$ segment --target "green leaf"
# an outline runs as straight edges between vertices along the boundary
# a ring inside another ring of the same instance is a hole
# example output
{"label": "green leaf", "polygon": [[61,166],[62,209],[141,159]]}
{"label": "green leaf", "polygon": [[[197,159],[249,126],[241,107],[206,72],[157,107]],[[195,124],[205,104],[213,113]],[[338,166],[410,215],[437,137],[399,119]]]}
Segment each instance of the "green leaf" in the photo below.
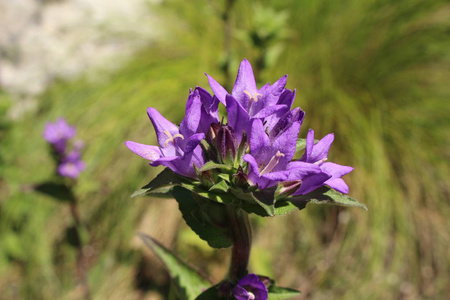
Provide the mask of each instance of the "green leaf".
{"label": "green leaf", "polygon": [[367,210],[367,207],[363,204],[352,198],[335,190],[325,186],[305,195],[299,195],[287,198],[289,201],[300,209],[304,208],[307,203],[320,204],[334,205],[341,206],[358,207]]}
{"label": "green leaf", "polygon": [[229,193],[225,193],[221,192],[220,193],[210,192],[204,189],[203,188],[203,187],[196,184],[185,182],[183,182],[180,186],[200,196],[211,200],[219,203],[223,203],[227,204],[233,202],[235,198]]}
{"label": "green leaf", "polygon": [[[202,199],[206,201],[196,201],[192,192],[182,187],[175,186],[172,191],[173,196],[179,204],[179,208],[182,213],[183,217],[187,224],[199,237],[207,242],[212,248],[227,248],[231,246],[232,242],[228,234],[226,224],[226,219],[223,218],[221,214],[225,212],[225,208],[223,204],[213,202],[207,199]],[[219,227],[220,223],[225,223],[223,228]],[[198,202],[203,203],[201,208]]]}
{"label": "green leaf", "polygon": [[[266,211],[255,205],[250,203],[243,203],[242,207],[249,213],[254,213],[262,217],[284,215],[295,211],[304,209],[308,203],[323,205],[331,205],[362,208],[367,210],[367,206],[348,196],[328,187],[325,186],[305,195],[290,196],[278,201],[274,205],[274,210],[272,215]],[[274,193],[273,189],[268,189],[270,190],[260,191],[259,194],[264,193],[266,198],[270,198],[271,194],[273,198]],[[269,200],[263,200],[267,203]],[[253,193],[258,195],[258,192]]]}
{"label": "green leaf", "polygon": [[223,180],[221,181],[209,188],[209,191],[212,192],[220,192],[224,193],[228,192],[229,187],[227,183]]}
{"label": "green leaf", "polygon": [[146,185],[140,189],[134,192],[131,197],[143,196],[150,194],[161,196],[166,196],[170,197],[170,192],[171,188],[175,185],[180,184],[181,178],[174,172],[168,168],[165,168],[162,172],[158,174],[155,178]]}
{"label": "green leaf", "polygon": [[232,170],[233,168],[232,166],[223,164],[218,164],[212,161],[210,161],[206,163],[200,168],[201,173],[202,172],[209,170],[216,169]]}
{"label": "green leaf", "polygon": [[272,285],[271,285],[268,290],[269,294],[268,295],[268,300],[275,300],[288,299],[296,296],[300,294],[300,291],[294,290],[294,289],[279,287]]}
{"label": "green leaf", "polygon": [[184,262],[168,249],[154,239],[141,233],[138,235],[150,249],[160,258],[167,268],[175,286],[177,294],[177,296],[184,300],[195,300],[196,298],[203,290],[211,285],[209,281],[197,271]]}
{"label": "green leaf", "polygon": [[213,286],[208,289],[198,296],[195,300],[224,300],[224,298],[223,297],[219,297],[218,292],[218,288],[219,284],[214,286]]}
{"label": "green leaf", "polygon": [[249,203],[251,205],[243,205],[244,210],[247,208],[251,210],[250,212],[256,213],[260,215],[261,214],[261,210],[254,207],[251,203],[255,203],[261,207],[265,212],[269,216],[275,216],[274,200],[273,193],[269,194],[265,192],[261,191],[250,192],[246,192],[240,189],[230,189],[231,193],[235,195],[236,197]]}
{"label": "green leaf", "polygon": [[71,189],[65,184],[60,183],[46,182],[48,183],[43,183],[36,186],[34,186],[34,190],[43,194],[45,194],[52,197],[56,200],[63,202],[73,202],[75,201],[75,197]]}

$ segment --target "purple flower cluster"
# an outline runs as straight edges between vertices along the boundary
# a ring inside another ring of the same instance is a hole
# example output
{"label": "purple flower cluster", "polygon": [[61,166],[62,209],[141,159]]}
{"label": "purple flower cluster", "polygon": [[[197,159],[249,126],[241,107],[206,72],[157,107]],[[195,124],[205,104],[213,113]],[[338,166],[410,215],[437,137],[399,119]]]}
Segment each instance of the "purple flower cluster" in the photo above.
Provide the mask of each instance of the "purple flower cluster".
{"label": "purple flower cluster", "polygon": [[43,135],[45,140],[50,143],[56,155],[56,159],[58,162],[58,173],[63,177],[77,178],[81,172],[85,169],[85,164],[81,159],[81,150],[84,146],[81,141],[75,141],[72,146],[72,150],[69,151],[69,141],[75,136],[76,132],[75,127],[69,125],[64,118],[59,118],[56,122],[52,123],[50,122],[46,124]]}
{"label": "purple flower cluster", "polygon": [[[230,164],[243,175],[248,184],[264,190],[280,183],[294,183],[295,189],[289,193],[296,195],[306,194],[324,185],[328,186],[340,192],[348,193],[348,187],[341,177],[352,171],[352,167],[338,165],[327,161],[329,149],[334,139],[333,134],[329,134],[318,142],[314,143],[314,131],[310,130],[307,136],[305,154],[298,160],[293,160],[296,149],[298,136],[305,114],[299,107],[291,108],[295,98],[295,90],[286,89],[287,75],[281,78],[273,84],[266,84],[258,90],[250,63],[244,59],[241,63],[231,95],[216,81],[211,76],[207,75],[209,83],[214,95],[199,87],[189,93],[185,115],[179,127],[167,120],[153,108],[148,109],[148,115],[155,129],[159,146],[153,146],[127,141],[126,146],[133,152],[150,161],[150,166],[164,165],[180,175],[192,178],[199,176],[197,170],[211,160],[217,163]],[[227,113],[227,125],[219,121],[218,108],[219,102],[225,106]],[[215,150],[210,152],[205,150],[204,140]]]}

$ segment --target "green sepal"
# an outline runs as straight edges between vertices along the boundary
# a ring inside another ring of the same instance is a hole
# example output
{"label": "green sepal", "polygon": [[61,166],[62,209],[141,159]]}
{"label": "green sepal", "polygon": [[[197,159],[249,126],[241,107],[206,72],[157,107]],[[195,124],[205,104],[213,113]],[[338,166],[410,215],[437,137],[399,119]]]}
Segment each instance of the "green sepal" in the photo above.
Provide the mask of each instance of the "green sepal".
{"label": "green sepal", "polygon": [[211,200],[215,202],[228,204],[233,202],[235,198],[231,195],[228,193],[222,193],[224,192],[219,193],[211,192],[204,189],[201,185],[193,183],[184,182],[179,185],[182,187],[200,196]]}
{"label": "green sepal", "polygon": [[230,183],[230,176],[227,174],[225,174],[221,173],[217,175],[218,177],[224,180],[229,183]]}
{"label": "green sepal", "polygon": [[[301,138],[297,139],[295,154],[296,153],[297,153],[305,149],[306,147],[306,139],[304,138]],[[314,144],[318,143],[319,141],[318,139],[314,139]]]}
{"label": "green sepal", "polygon": [[268,300],[275,300],[288,299],[299,295],[302,292],[289,288],[278,287],[274,285],[271,285],[268,290]]}
{"label": "green sepal", "polygon": [[132,194],[131,197],[143,196],[151,194],[154,196],[171,197],[170,190],[176,185],[181,183],[182,181],[181,177],[174,172],[168,168],[165,168],[162,172],[158,174],[155,178],[146,185]]}
{"label": "green sepal", "polygon": [[223,180],[220,181],[211,187],[209,188],[209,192],[219,192],[227,193],[229,188],[228,184]]}
{"label": "green sepal", "polygon": [[229,171],[233,170],[233,167],[229,165],[223,164],[218,164],[212,161],[208,161],[210,162],[205,163],[200,169],[201,172],[208,171],[206,170],[220,169]]}
{"label": "green sepal", "polygon": [[306,139],[304,138],[301,138],[297,139],[297,140],[295,153],[299,152],[305,149],[306,147]]}
{"label": "green sepal", "polygon": [[195,197],[200,197],[199,199],[195,199],[193,193],[191,191],[179,186],[175,186],[171,192],[173,196],[179,204],[179,208],[187,225],[202,239],[208,243],[208,245],[214,248],[227,248],[232,246],[232,241],[226,225],[226,219],[224,222],[225,205],[213,202],[207,199],[203,199],[197,194]]}
{"label": "green sepal", "polygon": [[172,279],[178,298],[186,300],[195,300],[200,293],[212,284],[207,279],[196,270],[184,262],[168,249],[161,244],[156,240],[141,233],[139,235],[144,242],[161,260],[167,268]]}

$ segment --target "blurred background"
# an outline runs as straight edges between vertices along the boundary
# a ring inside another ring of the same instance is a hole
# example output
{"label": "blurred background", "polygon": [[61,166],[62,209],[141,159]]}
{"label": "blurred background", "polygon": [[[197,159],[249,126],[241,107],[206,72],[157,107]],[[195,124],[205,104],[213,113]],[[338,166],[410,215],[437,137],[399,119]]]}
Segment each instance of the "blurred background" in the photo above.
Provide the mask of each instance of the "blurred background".
{"label": "blurred background", "polygon": [[0,186],[0,299],[83,299],[75,274],[77,248],[71,243],[70,232],[73,222],[67,206],[48,196],[31,191],[26,187],[52,179],[54,166],[42,134],[45,123],[61,116],[77,127],[77,137],[85,141],[84,159],[88,167],[80,176],[75,191],[80,201],[80,210],[90,232],[88,281],[94,299],[167,299],[170,280],[163,266],[136,236],[139,231],[149,234],[204,271],[217,283],[227,272],[229,250],[212,250],[185,225],[175,201],[168,199],[130,198],[131,193],[147,183],[160,171],[126,149],[123,142],[131,140],[147,144],[156,144],[153,128],[146,115],[146,107],[153,106],[174,123],[181,122],[189,89],[198,85],[209,89],[205,72],[231,88],[240,60],[246,58],[252,63],[260,86],[288,74],[288,88],[297,90],[296,105],[307,111],[301,137],[312,127],[319,138],[333,131],[336,136],[329,159],[339,164],[355,166],[355,171],[346,176],[351,196],[366,204],[370,211],[310,205],[303,211],[276,218],[252,218],[254,241],[250,271],[276,278],[279,285],[300,289],[302,299],[446,299],[450,293],[450,164],[450,2],[438,0],[288,0],[284,1],[196,0],[126,0],[0,0]]}

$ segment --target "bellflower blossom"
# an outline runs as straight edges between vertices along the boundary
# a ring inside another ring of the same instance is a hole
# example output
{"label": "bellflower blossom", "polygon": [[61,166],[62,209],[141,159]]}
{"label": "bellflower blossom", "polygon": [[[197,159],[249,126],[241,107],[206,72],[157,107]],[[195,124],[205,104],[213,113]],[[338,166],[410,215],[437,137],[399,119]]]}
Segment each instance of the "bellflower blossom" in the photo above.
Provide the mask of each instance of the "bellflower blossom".
{"label": "bellflower blossom", "polygon": [[[270,298],[284,298],[299,294],[293,290],[276,286],[274,281],[266,277],[248,273],[252,235],[248,214],[252,213],[265,217],[285,214],[305,207],[309,202],[337,205],[366,207],[342,193],[348,193],[348,186],[341,177],[351,172],[353,168],[328,162],[328,152],[335,136],[330,133],[315,143],[313,129],[309,131],[306,139],[297,139],[306,113],[301,108],[292,106],[295,98],[295,90],[285,89],[287,76],[283,76],[273,84],[267,84],[258,89],[250,62],[244,59],[241,63],[232,92],[228,92],[210,76],[206,73],[213,95],[199,86],[189,93],[184,117],[179,126],[166,119],[154,108],[148,108],[147,112],[156,133],[158,145],[148,145],[130,141],[124,143],[131,151],[149,161],[150,166],[163,166],[168,167],[148,184],[132,195],[170,194],[175,198],[186,222],[196,234],[214,248],[231,248],[230,268],[226,279],[217,285],[203,291],[197,299],[266,300]],[[219,103],[225,106],[227,117],[219,117],[218,110]],[[158,247],[150,237],[144,237],[144,241],[154,250]],[[295,159],[297,153],[305,150],[300,159]],[[75,165],[71,165],[67,172],[74,171]]]}
{"label": "bellflower blossom", "polygon": [[[250,63],[244,59],[241,63],[231,95],[210,76],[206,74],[214,96],[199,87],[189,93],[185,115],[179,127],[167,120],[155,108],[149,108],[147,112],[155,130],[159,146],[147,145],[130,141],[126,141],[126,146],[133,152],[150,161],[151,166],[163,165],[180,175],[194,179],[202,175],[197,172],[207,162],[232,165],[241,179],[239,185],[243,187],[242,180],[247,181],[249,186],[254,186],[261,190],[273,187],[279,184],[293,184],[290,193],[295,195],[306,194],[325,184],[345,194],[349,189],[341,177],[350,172],[353,168],[326,162],[328,151],[334,136],[329,134],[314,146],[314,133],[312,129],[308,134],[305,153],[300,160],[292,160],[296,151],[297,139],[305,114],[299,107],[291,109],[296,92],[285,88],[287,76],[283,76],[272,85],[266,84],[258,90]],[[219,123],[218,108],[219,102],[225,105],[227,113],[227,124]],[[214,176],[209,186],[216,184],[215,180],[221,176]],[[204,141],[209,145],[205,149]]]}
{"label": "bellflower blossom", "polygon": [[259,278],[256,274],[249,274],[241,279],[233,290],[233,294],[236,300],[266,300],[268,297],[268,291],[265,285]]}
{"label": "bellflower blossom", "polygon": [[191,91],[187,102],[185,116],[179,127],[175,125],[166,119],[154,108],[148,108],[147,112],[155,130],[159,146],[147,145],[130,141],[125,143],[128,148],[136,154],[150,161],[150,165],[155,166],[163,165],[169,168],[178,174],[188,177],[195,177],[195,171],[193,166],[200,167],[205,163],[201,147],[199,145],[200,141],[203,139],[211,124],[219,122],[218,115],[218,100],[210,95],[207,91],[199,87]]}
{"label": "bellflower blossom", "polygon": [[253,72],[250,63],[244,59],[240,65],[236,80],[231,95],[220,84],[207,74],[211,88],[219,100],[226,106],[228,114],[228,124],[233,127],[239,140],[241,131],[247,132],[250,138],[250,153],[244,155],[243,160],[249,164],[249,180],[252,185],[256,185],[261,189],[268,188],[282,182],[297,182],[301,186],[293,193],[297,195],[308,193],[323,185],[327,185],[343,193],[348,193],[348,187],[340,177],[352,171],[353,168],[326,162],[329,148],[333,140],[333,135],[328,135],[316,145],[314,145],[314,133],[311,129],[307,139],[306,154],[298,161],[291,161],[295,153],[297,139],[305,114],[299,107],[291,109],[295,96],[295,92],[285,88],[287,76],[282,77],[272,85],[266,84],[261,89],[257,89]]}

